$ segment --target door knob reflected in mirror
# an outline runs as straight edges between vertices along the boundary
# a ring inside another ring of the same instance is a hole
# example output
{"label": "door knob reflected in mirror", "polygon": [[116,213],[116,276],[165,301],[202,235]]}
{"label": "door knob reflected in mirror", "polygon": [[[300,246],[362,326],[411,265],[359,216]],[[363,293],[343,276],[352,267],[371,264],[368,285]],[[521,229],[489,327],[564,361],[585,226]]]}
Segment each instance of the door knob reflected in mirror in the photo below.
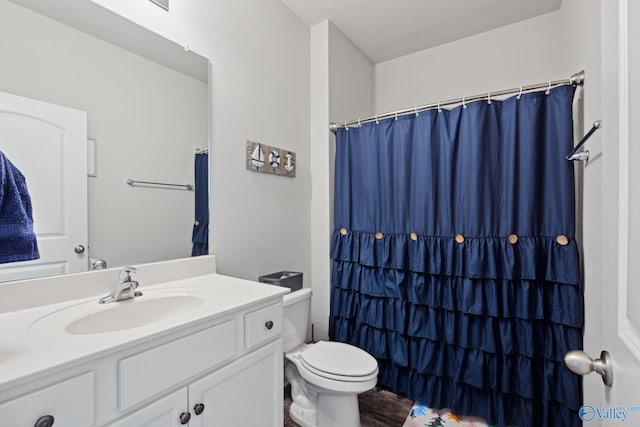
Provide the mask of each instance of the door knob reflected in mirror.
{"label": "door knob reflected in mirror", "polygon": [[584,375],[595,372],[602,376],[603,382],[606,386],[611,387],[613,382],[613,372],[610,354],[606,351],[602,351],[599,359],[594,360],[583,351],[573,350],[566,353],[564,360],[567,367],[573,372],[579,375]]}

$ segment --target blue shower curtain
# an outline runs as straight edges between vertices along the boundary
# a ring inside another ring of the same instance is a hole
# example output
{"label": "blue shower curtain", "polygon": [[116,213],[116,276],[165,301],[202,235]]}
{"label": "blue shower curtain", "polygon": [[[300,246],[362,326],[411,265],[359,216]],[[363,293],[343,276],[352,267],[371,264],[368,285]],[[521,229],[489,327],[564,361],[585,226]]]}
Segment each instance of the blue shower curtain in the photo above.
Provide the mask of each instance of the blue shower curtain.
{"label": "blue shower curtain", "polygon": [[436,408],[449,408],[457,414],[479,416],[498,426],[581,426],[578,411],[581,405],[581,379],[566,368],[562,360],[567,350],[582,349],[583,305],[575,227],[573,163],[563,158],[572,147],[572,86],[560,86],[549,91],[530,93],[500,101],[478,101],[449,110],[433,110],[364,124],[359,128],[337,130],[334,229],[332,240],[332,278],[330,338],[359,346],[377,358],[380,367],[379,384]]}
{"label": "blue shower curtain", "polygon": [[192,235],[192,256],[208,255],[209,250],[208,244],[209,226],[209,200],[208,169],[209,167],[208,152],[197,152],[195,156],[194,171],[195,169],[195,217]]}

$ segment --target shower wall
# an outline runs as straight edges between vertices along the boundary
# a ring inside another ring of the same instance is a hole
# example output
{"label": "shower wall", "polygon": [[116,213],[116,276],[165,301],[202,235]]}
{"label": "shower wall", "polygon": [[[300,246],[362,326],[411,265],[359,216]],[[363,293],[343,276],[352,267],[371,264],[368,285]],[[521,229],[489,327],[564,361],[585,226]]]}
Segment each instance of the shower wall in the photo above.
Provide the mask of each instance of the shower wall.
{"label": "shower wall", "polygon": [[406,108],[431,102],[478,94],[554,79],[569,77],[562,67],[563,59],[561,17],[560,10],[544,15],[392,60],[375,65],[375,111],[383,112]]}

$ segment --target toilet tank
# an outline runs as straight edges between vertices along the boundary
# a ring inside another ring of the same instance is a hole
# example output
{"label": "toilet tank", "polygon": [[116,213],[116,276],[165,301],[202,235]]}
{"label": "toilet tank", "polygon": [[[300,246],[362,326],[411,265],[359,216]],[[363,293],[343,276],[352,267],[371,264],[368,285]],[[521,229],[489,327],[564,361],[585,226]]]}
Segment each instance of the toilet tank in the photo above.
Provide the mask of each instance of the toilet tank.
{"label": "toilet tank", "polygon": [[284,324],[283,329],[283,343],[285,352],[289,351],[305,343],[309,322],[312,292],[308,287],[283,295]]}

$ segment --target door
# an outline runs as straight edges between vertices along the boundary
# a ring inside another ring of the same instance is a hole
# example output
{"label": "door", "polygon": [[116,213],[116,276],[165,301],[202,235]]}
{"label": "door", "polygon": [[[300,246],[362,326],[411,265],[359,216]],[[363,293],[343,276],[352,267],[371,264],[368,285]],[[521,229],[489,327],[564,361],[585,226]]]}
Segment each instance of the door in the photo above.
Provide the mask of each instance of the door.
{"label": "door", "polygon": [[602,348],[611,353],[613,373],[613,385],[607,388],[600,382],[585,379],[585,387],[590,386],[589,395],[600,396],[601,402],[585,401],[581,413],[584,426],[601,425],[605,426],[640,425],[640,326],[640,187],[640,170],[638,163],[640,152],[640,59],[640,29],[637,24],[640,20],[640,2],[633,0],[601,0],[602,19],[603,125],[602,129],[603,153],[603,272],[602,295]]}
{"label": "door", "polygon": [[[283,357],[282,340],[278,340],[246,356],[195,382],[189,386],[189,399],[192,416],[189,427],[228,427],[283,426]],[[202,405],[198,409],[195,405]]]}
{"label": "door", "polygon": [[59,274],[84,271],[88,270],[87,237],[88,231],[87,204],[87,117],[85,112],[14,95],[0,92],[0,149],[25,176],[33,207],[34,225],[41,259],[30,261],[0,264],[0,281],[15,280]]}

